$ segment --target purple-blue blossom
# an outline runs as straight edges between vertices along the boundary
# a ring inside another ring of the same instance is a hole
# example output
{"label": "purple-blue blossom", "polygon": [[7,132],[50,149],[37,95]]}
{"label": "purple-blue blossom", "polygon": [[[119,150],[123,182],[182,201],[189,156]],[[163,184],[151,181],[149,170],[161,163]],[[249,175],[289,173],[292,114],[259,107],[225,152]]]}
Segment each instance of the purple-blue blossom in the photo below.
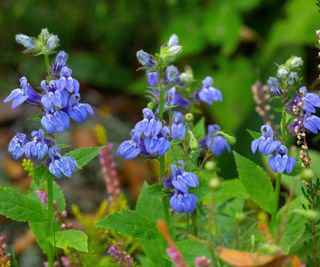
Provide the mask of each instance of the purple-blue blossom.
{"label": "purple-blue blossom", "polygon": [[274,133],[270,125],[266,124],[266,125],[261,126],[261,130],[262,136],[257,139],[253,140],[251,144],[251,149],[254,154],[257,150],[261,153],[265,155],[268,155],[274,152],[278,147],[281,143],[281,142],[274,139]]}
{"label": "purple-blue blossom", "polygon": [[34,157],[39,160],[43,160],[43,159],[47,154],[49,150],[49,148],[52,144],[52,140],[45,138],[43,129],[39,129],[38,131],[34,131],[31,133],[32,139],[32,140],[26,143],[24,147],[24,151],[26,158],[31,159],[29,158]]}
{"label": "purple-blue blossom", "polygon": [[70,178],[77,168],[77,164],[75,160],[71,157],[66,156],[62,156],[60,153],[60,148],[57,146],[54,147],[49,149],[49,154],[50,158],[48,159],[47,163],[49,167],[49,171],[56,177],[61,179],[63,175],[68,177]]}
{"label": "purple-blue blossom", "polygon": [[21,77],[19,80],[21,88],[17,88],[13,90],[12,91],[7,98],[5,98],[3,102],[7,103],[8,102],[12,101],[12,109],[16,108],[17,107],[26,101],[30,103],[39,105],[41,96],[32,88],[28,82],[26,77]]}
{"label": "purple-blue blossom", "polygon": [[80,98],[80,94],[76,93],[76,94],[71,95],[68,105],[67,110],[68,115],[75,121],[80,123],[87,119],[89,113],[92,117],[94,114],[94,113],[93,109],[90,104],[85,103],[81,103],[79,102]]}
{"label": "purple-blue blossom", "polygon": [[68,58],[68,54],[66,52],[62,51],[61,51],[56,55],[54,63],[52,67],[52,72],[56,74],[59,74],[62,68],[62,67],[66,66],[66,63]]}
{"label": "purple-blue blossom", "polygon": [[202,101],[210,105],[214,103],[212,102],[222,102],[222,95],[221,91],[213,87],[212,86],[213,81],[212,77],[207,76],[202,82],[202,84],[200,88],[197,93],[196,97]]}
{"label": "purple-blue blossom", "polygon": [[25,145],[29,140],[26,135],[27,134],[21,133],[17,133],[12,139],[9,144],[8,149],[8,151],[16,161],[18,159],[24,154],[24,147]]}
{"label": "purple-blue blossom", "polygon": [[66,112],[52,109],[51,110],[46,112],[44,116],[41,119],[41,123],[42,125],[49,134],[54,134],[56,131],[61,132],[68,128],[70,123],[70,119],[67,113]]}
{"label": "purple-blue blossom", "polygon": [[17,34],[15,37],[16,42],[24,46],[24,47],[29,49],[35,46],[36,44],[36,42],[30,37],[26,35],[22,34]]}
{"label": "purple-blue blossom", "polygon": [[174,140],[180,140],[184,139],[186,128],[185,119],[184,121],[184,116],[181,112],[175,111],[174,110],[172,118],[171,131],[171,138]]}
{"label": "purple-blue blossom", "polygon": [[188,193],[184,193],[180,192],[177,190],[175,190],[175,191],[171,197],[170,200],[170,205],[172,209],[178,212],[182,212],[191,213],[195,210],[197,203],[198,199],[196,195]]}
{"label": "purple-blue blossom", "polygon": [[150,86],[154,86],[158,85],[159,81],[158,78],[159,80],[158,76],[158,72],[147,71],[147,77],[148,85]]}
{"label": "purple-blue blossom", "polygon": [[223,136],[218,133],[221,129],[219,125],[215,124],[208,126],[208,132],[205,138],[200,141],[199,144],[203,147],[208,148],[211,152],[217,156],[219,156],[226,150],[231,153],[231,148],[229,143],[228,142]]}
{"label": "purple-blue blossom", "polygon": [[151,55],[146,52],[142,50],[138,50],[140,51],[137,51],[136,56],[138,60],[141,65],[147,67],[151,67],[155,65],[155,63],[152,58]]}
{"label": "purple-blue blossom", "polygon": [[167,101],[170,106],[174,106],[179,107],[186,109],[189,107],[190,103],[189,101],[178,94],[176,87],[172,87],[171,89],[167,91]]}
{"label": "purple-blue blossom", "polygon": [[269,77],[268,81],[267,82],[269,90],[272,94],[279,96],[283,94],[283,92],[280,87],[278,80],[274,77]]}
{"label": "purple-blue blossom", "polygon": [[51,80],[48,85],[44,79],[41,83],[41,87],[44,89],[45,93],[42,97],[41,100],[42,105],[43,105],[46,110],[51,110],[54,106],[58,108],[62,108],[67,106],[69,98],[69,93],[65,90],[64,89],[64,82],[60,80]]}
{"label": "purple-blue blossom", "polygon": [[320,119],[319,117],[308,112],[303,116],[303,124],[304,128],[305,128],[311,132],[315,134],[319,134],[318,133],[320,129]]}
{"label": "purple-blue blossom", "polygon": [[292,171],[296,163],[296,160],[292,157],[288,156],[288,150],[282,143],[277,149],[275,155],[272,155],[268,160],[270,167],[274,172],[283,173],[285,170],[287,174],[290,174]]}
{"label": "purple-blue blossom", "polygon": [[299,90],[299,95],[300,93],[301,100],[303,103],[302,109],[303,109],[307,112],[315,113],[316,111],[315,107],[320,107],[320,98],[317,94],[313,93],[309,93],[306,87],[301,87]]}
{"label": "purple-blue blossom", "polygon": [[79,91],[80,85],[78,81],[71,76],[72,74],[72,70],[66,66],[63,66],[60,72],[60,80],[63,84],[69,93],[78,93]]}
{"label": "purple-blue blossom", "polygon": [[171,65],[167,67],[165,76],[165,80],[166,84],[175,83],[177,83],[179,81],[179,77],[180,73],[178,69],[173,65]]}

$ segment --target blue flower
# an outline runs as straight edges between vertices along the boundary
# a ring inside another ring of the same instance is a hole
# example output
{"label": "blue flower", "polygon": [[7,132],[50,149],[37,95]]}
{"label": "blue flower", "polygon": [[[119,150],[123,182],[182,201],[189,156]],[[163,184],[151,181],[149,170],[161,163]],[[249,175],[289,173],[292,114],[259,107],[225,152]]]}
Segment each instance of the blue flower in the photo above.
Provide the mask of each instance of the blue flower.
{"label": "blue flower", "polygon": [[172,209],[178,212],[181,212],[192,213],[196,207],[198,199],[196,195],[187,193],[182,193],[176,190],[170,199],[170,205]]}
{"label": "blue flower", "polygon": [[92,117],[94,114],[94,112],[91,106],[92,105],[90,105],[86,103],[79,103],[80,98],[80,94],[74,94],[70,97],[67,110],[68,115],[75,121],[80,123],[87,119],[88,115],[88,112]]}
{"label": "blue flower", "polygon": [[17,42],[22,45],[26,48],[30,49],[31,48],[35,46],[36,44],[36,42],[30,37],[26,35],[22,34],[17,34],[15,37],[16,42]]}
{"label": "blue flower", "polygon": [[186,127],[185,124],[184,116],[181,112],[175,111],[173,113],[171,128],[171,136],[173,140],[181,140],[184,138],[185,134]]}
{"label": "blue flower", "polygon": [[219,156],[226,150],[231,153],[231,148],[229,144],[226,139],[222,136],[217,133],[221,130],[221,129],[219,125],[215,124],[208,126],[208,133],[206,137],[198,143],[203,147],[204,147],[208,148],[211,152],[217,156]]}
{"label": "blue flower", "polygon": [[56,110],[52,109],[52,110],[46,112],[46,114],[42,117],[41,122],[42,126],[45,128],[48,133],[53,134],[57,131],[61,132],[68,128],[69,126],[70,120],[68,114],[63,111]]}
{"label": "blue flower", "polygon": [[150,86],[154,86],[158,85],[158,72],[155,72],[147,71],[147,77],[148,85]]}
{"label": "blue flower", "polygon": [[30,85],[27,81],[26,77],[23,77],[19,79],[21,88],[14,89],[9,95],[3,102],[6,103],[12,101],[12,109],[16,108],[24,102],[27,101],[30,103],[39,105],[40,103],[40,96]]}
{"label": "blue flower", "polygon": [[302,109],[303,109],[308,112],[315,113],[316,111],[315,107],[320,107],[320,98],[317,94],[313,93],[309,93],[306,87],[301,87],[299,90],[299,92],[301,99],[303,103]]}
{"label": "blue flower", "polygon": [[275,172],[282,173],[285,171],[289,174],[291,173],[295,165],[296,161],[295,159],[289,156],[288,155],[288,150],[285,146],[281,144],[277,149],[276,152],[276,154],[270,157],[268,161],[271,169]]}
{"label": "blue flower", "polygon": [[69,93],[78,93],[79,91],[80,85],[78,81],[71,76],[72,72],[72,70],[66,66],[63,66],[60,72],[60,81],[62,82]]}
{"label": "blue flower", "polygon": [[315,115],[312,115],[308,112],[304,115],[303,120],[303,125],[306,129],[315,134],[319,134],[318,133],[320,129],[320,118]]}
{"label": "blue flower", "polygon": [[57,35],[50,35],[50,36],[47,41],[46,46],[47,49],[52,50],[53,50],[59,46],[59,41],[60,41]]}
{"label": "blue flower", "polygon": [[150,55],[151,54],[149,54],[142,50],[138,50],[136,54],[137,58],[141,65],[147,67],[151,67],[155,65],[155,63],[152,59]]}
{"label": "blue flower", "polygon": [[24,147],[24,151],[26,158],[36,157],[38,160],[42,160],[47,154],[49,149],[49,146],[52,145],[52,141],[50,139],[46,139],[44,136],[44,131],[40,128],[39,131],[33,131],[31,134],[33,138],[32,140],[26,143]]}
{"label": "blue flower", "polygon": [[199,185],[198,178],[195,173],[189,172],[185,172],[184,169],[184,161],[180,160],[179,162],[178,160],[178,165],[172,164],[171,163],[171,167],[172,173],[170,177],[166,179],[166,185],[169,187],[173,187],[181,192],[186,193],[188,192],[188,187],[196,187]]}
{"label": "blue flower", "polygon": [[213,79],[209,76],[204,79],[200,88],[197,93],[196,97],[202,101],[206,103],[211,105],[214,102],[219,101],[217,102],[222,102],[222,96],[221,91],[213,87],[212,88]]}
{"label": "blue flower", "polygon": [[257,139],[253,140],[251,144],[251,149],[254,154],[258,148],[259,153],[261,153],[265,155],[268,155],[272,153],[278,148],[281,143],[282,142],[274,140],[274,134],[272,129],[271,126],[266,124],[266,125],[261,126],[261,130],[262,136]]}
{"label": "blue flower", "polygon": [[291,72],[289,75],[288,80],[287,78],[287,83],[290,85],[294,85],[298,80],[298,74],[295,72]]}
{"label": "blue flower", "polygon": [[267,82],[269,90],[272,94],[277,95],[278,95],[278,96],[283,94],[283,92],[280,87],[278,80],[274,77],[269,77],[268,81]]}
{"label": "blue flower", "polygon": [[42,96],[41,101],[42,105],[44,106],[46,110],[49,110],[53,108],[53,105],[59,108],[62,108],[67,106],[69,98],[69,93],[65,90],[64,89],[64,82],[60,80],[51,80],[47,86],[45,79],[41,83],[41,87],[45,90],[45,94]]}
{"label": "blue flower", "polygon": [[59,147],[55,146],[55,147],[49,149],[49,153],[50,159],[48,160],[49,170],[55,177],[60,178],[64,175],[68,177],[71,177],[73,172],[75,172],[77,168],[77,164],[75,160],[71,157],[63,156],[61,156]]}
{"label": "blue flower", "polygon": [[10,142],[8,147],[8,151],[16,161],[18,159],[24,154],[24,148],[25,144],[29,141],[27,137],[24,133],[17,133],[12,139]]}
{"label": "blue flower", "polygon": [[176,34],[172,34],[170,37],[168,42],[167,43],[168,46],[175,46],[179,44],[179,39],[177,35]]}
{"label": "blue flower", "polygon": [[136,158],[140,153],[141,152],[137,144],[132,140],[128,140],[123,142],[122,142],[119,147],[117,153],[119,155],[123,158],[127,160],[130,160]]}
{"label": "blue flower", "polygon": [[56,74],[60,73],[62,67],[66,66],[66,63],[68,58],[68,54],[66,52],[62,51],[60,51],[57,55],[55,59],[54,63],[52,67],[52,72]]}
{"label": "blue flower", "polygon": [[167,126],[163,126],[161,122],[156,118],[152,110],[148,108],[143,108],[144,120],[139,121],[131,132],[132,140],[128,140],[121,143],[118,149],[118,154],[126,159],[131,159],[136,157],[140,154],[156,157],[162,156],[170,147],[170,143],[168,139],[170,132],[169,128]]}
{"label": "blue flower", "polygon": [[183,108],[187,109],[189,106],[189,101],[184,98],[177,93],[176,87],[172,87],[171,89],[167,91],[167,101],[170,103],[168,103],[170,106],[174,106]]}
{"label": "blue flower", "polygon": [[179,76],[180,74],[178,68],[173,65],[171,65],[167,67],[165,76],[165,80],[166,84],[175,83],[177,83],[179,80]]}

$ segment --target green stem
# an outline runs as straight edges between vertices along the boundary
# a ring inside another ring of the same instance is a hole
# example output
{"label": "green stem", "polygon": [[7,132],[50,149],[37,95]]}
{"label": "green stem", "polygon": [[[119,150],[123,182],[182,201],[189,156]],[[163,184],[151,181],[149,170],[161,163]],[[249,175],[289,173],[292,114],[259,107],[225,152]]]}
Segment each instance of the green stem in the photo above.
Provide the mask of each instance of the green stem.
{"label": "green stem", "polygon": [[[48,206],[48,217],[49,221],[48,230],[48,236],[54,236],[54,216],[53,197],[53,176],[51,175],[49,175],[47,179],[47,186]],[[48,265],[49,267],[53,267],[54,261],[54,256],[55,252],[54,249],[54,245],[49,244],[48,263]]]}
{"label": "green stem", "polygon": [[49,55],[48,54],[44,54],[44,60],[45,66],[47,71],[49,72],[50,65],[49,60]]}
{"label": "green stem", "polygon": [[281,179],[281,173],[277,173],[276,177],[275,194],[275,202],[274,211],[272,215],[272,221],[274,222],[276,218],[277,210],[278,212],[279,202],[280,193]]}

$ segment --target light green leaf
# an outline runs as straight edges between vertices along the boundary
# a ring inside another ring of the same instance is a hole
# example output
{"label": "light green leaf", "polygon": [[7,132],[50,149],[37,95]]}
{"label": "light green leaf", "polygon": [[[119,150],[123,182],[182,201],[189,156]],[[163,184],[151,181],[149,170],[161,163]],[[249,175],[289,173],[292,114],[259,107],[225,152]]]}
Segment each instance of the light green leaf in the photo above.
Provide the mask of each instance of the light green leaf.
{"label": "light green leaf", "polygon": [[176,242],[176,243],[184,258],[184,259],[188,265],[193,266],[196,257],[205,256],[211,259],[211,255],[207,244],[202,243],[194,240],[188,239],[189,240],[184,240]]}
{"label": "light green leaf", "polygon": [[63,249],[72,248],[76,250],[84,252],[88,252],[88,239],[87,235],[83,232],[78,230],[68,230],[64,231],[60,231],[55,233],[55,237],[48,237],[49,242],[59,248]]}
{"label": "light green leaf", "polygon": [[248,159],[235,152],[234,151],[234,155],[240,180],[246,191],[252,200],[257,203],[257,205],[269,213],[273,212],[275,208],[275,195],[272,184],[269,178],[263,169]]}
{"label": "light green leaf", "polygon": [[152,267],[165,266],[167,267],[172,266],[170,262],[163,256],[165,251],[167,247],[167,244],[160,239],[155,239],[157,240],[149,240],[146,242],[141,242],[141,245],[143,249],[148,256],[152,264],[147,266]]}
{"label": "light green leaf", "polygon": [[132,236],[138,239],[143,240],[151,240],[159,238],[159,234],[156,228],[155,222],[146,217],[139,215],[136,211],[126,210],[127,211],[117,212],[110,215],[98,222],[97,226],[103,227],[114,230],[119,233],[125,235]]}
{"label": "light green leaf", "polygon": [[220,204],[220,205],[224,203],[226,201],[233,198],[242,199],[248,199],[249,197],[244,187],[240,181],[239,179],[231,179],[233,180],[229,180],[221,182],[221,186],[219,190],[217,191],[216,196],[216,202]]}
{"label": "light green leaf", "polygon": [[30,227],[33,234],[34,235],[37,242],[37,243],[44,253],[48,255],[50,252],[51,246],[47,238],[48,223],[44,222],[29,222],[29,227]]}
{"label": "light green leaf", "polygon": [[17,221],[28,222],[39,222],[47,220],[47,215],[44,209],[43,205],[27,196],[19,193],[11,188],[0,188],[0,214],[9,218]]}
{"label": "light green leaf", "polygon": [[195,125],[192,129],[192,131],[197,140],[199,141],[205,137],[206,135],[205,119],[203,116]]}
{"label": "light green leaf", "polygon": [[306,200],[304,196],[300,196],[291,202],[286,204],[285,206],[281,208],[277,215],[276,220],[277,229],[282,228],[283,232],[279,244],[282,249],[284,253],[289,253],[291,248],[302,236],[305,230],[305,226],[306,220],[303,216],[295,212],[296,209],[301,209],[304,202],[306,205]]}
{"label": "light green leaf", "polygon": [[103,148],[103,146],[99,146],[101,147],[96,147],[82,148],[76,149],[64,154],[64,156],[68,156],[73,158],[77,161],[77,165],[81,168],[88,164],[92,159],[94,159]]}

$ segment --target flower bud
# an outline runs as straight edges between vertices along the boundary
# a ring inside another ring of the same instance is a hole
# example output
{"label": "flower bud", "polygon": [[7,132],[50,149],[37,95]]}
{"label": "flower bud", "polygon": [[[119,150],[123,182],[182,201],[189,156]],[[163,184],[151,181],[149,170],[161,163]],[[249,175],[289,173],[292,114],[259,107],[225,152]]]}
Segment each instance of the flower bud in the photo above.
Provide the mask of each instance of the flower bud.
{"label": "flower bud", "polygon": [[319,39],[320,37],[320,30],[316,30],[316,34]]}
{"label": "flower bud", "polygon": [[303,65],[303,61],[301,57],[294,56],[290,58],[289,58],[286,62],[285,66],[290,69],[293,69],[301,67]]}
{"label": "flower bud", "polygon": [[215,178],[210,179],[209,183],[209,187],[213,190],[216,191],[220,186],[220,182],[218,178],[217,177],[213,177]]}
{"label": "flower bud", "polygon": [[152,59],[151,55],[146,52],[142,50],[138,50],[140,51],[137,51],[136,56],[138,60],[141,65],[147,67],[151,67],[155,65],[155,63]]}
{"label": "flower bud", "polygon": [[156,104],[155,103],[151,101],[151,102],[148,103],[147,106],[149,109],[154,110],[154,109],[156,106]]}
{"label": "flower bud", "polygon": [[22,34],[17,34],[15,37],[16,42],[22,45],[26,48],[31,48],[35,46],[36,44],[34,40],[30,37],[26,35]]}
{"label": "flower bud", "polygon": [[169,39],[168,43],[166,44],[169,46],[175,46],[179,44],[179,39],[177,35],[176,34],[172,34]]}
{"label": "flower bud", "polygon": [[57,35],[51,35],[48,39],[46,45],[47,49],[52,50],[53,50],[59,46],[59,39]]}
{"label": "flower bud", "polygon": [[285,79],[288,75],[289,74],[289,70],[283,66],[280,66],[278,69],[277,73],[277,77],[281,79]]}
{"label": "flower bud", "polygon": [[313,171],[309,168],[304,168],[300,175],[301,175],[301,179],[307,181],[309,181],[313,179],[314,175]]}
{"label": "flower bud", "polygon": [[193,122],[194,118],[193,114],[191,113],[186,113],[184,116],[185,121],[188,122]]}
{"label": "flower bud", "polygon": [[205,169],[209,171],[213,171],[216,170],[217,164],[213,161],[207,161],[204,166]]}
{"label": "flower bud", "polygon": [[246,218],[246,214],[242,212],[236,212],[235,217],[236,221],[241,222]]}
{"label": "flower bud", "polygon": [[40,33],[39,35],[39,39],[41,39],[43,41],[47,41],[49,39],[50,35],[50,34],[47,28],[43,28]]}

